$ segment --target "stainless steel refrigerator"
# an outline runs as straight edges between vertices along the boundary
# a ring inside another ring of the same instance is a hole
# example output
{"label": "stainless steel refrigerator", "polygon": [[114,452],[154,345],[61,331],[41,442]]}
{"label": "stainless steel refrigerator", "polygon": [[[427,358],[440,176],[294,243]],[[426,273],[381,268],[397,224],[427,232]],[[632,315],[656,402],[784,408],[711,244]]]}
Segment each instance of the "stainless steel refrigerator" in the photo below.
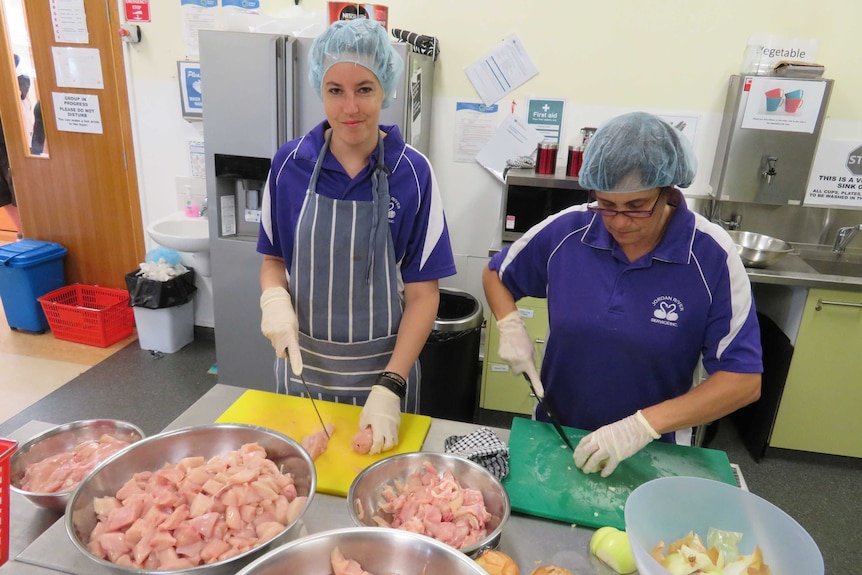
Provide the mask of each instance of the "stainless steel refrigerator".
{"label": "stainless steel refrigerator", "polygon": [[[256,250],[260,212],[260,192],[267,177],[271,158],[281,144],[308,131],[324,119],[323,104],[308,84],[307,56],[313,39],[259,33],[202,30],[199,35],[208,208],[217,364],[219,383],[264,390],[275,390],[274,353],[270,343],[260,332],[259,273],[262,257]],[[401,84],[390,107],[383,110],[380,123],[398,125],[406,141],[426,154],[429,148],[431,100],[434,66],[432,58],[412,52],[406,44],[394,44],[406,64]]]}

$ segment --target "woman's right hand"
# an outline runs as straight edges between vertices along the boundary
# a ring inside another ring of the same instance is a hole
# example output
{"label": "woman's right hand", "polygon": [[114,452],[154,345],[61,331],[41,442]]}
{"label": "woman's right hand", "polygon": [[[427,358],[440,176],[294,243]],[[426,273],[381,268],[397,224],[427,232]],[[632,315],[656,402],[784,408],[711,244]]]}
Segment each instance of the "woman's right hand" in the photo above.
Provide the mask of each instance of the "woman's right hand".
{"label": "woman's right hand", "polygon": [[271,342],[279,358],[289,357],[292,372],[297,376],[301,374],[303,367],[298,340],[299,334],[297,318],[293,308],[290,296],[286,289],[282,287],[271,287],[263,291],[260,300],[260,306],[262,311],[261,326],[261,331]]}
{"label": "woman's right hand", "polygon": [[526,374],[540,399],[544,397],[544,389],[535,365],[534,358],[535,351],[532,340],[527,332],[519,311],[515,310],[496,322],[500,333],[500,341],[498,351],[499,357],[505,361],[514,375]]}

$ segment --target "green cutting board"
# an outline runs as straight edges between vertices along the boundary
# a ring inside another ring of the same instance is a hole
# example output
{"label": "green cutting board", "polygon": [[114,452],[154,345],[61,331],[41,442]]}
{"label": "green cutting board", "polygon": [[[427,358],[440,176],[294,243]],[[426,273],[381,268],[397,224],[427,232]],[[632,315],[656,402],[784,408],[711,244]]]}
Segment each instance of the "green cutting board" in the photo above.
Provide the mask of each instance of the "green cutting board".
{"label": "green cutting board", "polygon": [[[625,530],[624,507],[628,496],[635,488],[652,479],[668,476],[688,476],[709,478],[737,486],[736,479],[726,454],[722,451],[653,442],[636,454],[622,462],[609,477],[603,478],[598,474],[585,474],[575,467],[571,450],[564,445],[552,425],[523,418],[514,418],[508,445],[510,472],[503,482],[510,498],[512,510],[535,516],[591,527],[613,526]],[[587,431],[564,427],[567,435],[576,446]]]}

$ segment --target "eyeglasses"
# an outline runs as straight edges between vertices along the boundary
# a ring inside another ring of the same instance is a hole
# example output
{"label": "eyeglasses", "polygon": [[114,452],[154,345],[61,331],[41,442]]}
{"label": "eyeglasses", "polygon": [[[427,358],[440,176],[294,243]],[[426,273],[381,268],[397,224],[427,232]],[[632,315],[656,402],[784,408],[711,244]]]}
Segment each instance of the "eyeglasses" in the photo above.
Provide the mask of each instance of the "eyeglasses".
{"label": "eyeglasses", "polygon": [[657,208],[659,202],[666,189],[662,187],[651,209],[647,210],[617,210],[599,207],[594,192],[590,192],[590,200],[587,207],[590,212],[596,213],[602,216],[611,218],[619,215],[623,215],[632,218],[646,219],[652,216]]}

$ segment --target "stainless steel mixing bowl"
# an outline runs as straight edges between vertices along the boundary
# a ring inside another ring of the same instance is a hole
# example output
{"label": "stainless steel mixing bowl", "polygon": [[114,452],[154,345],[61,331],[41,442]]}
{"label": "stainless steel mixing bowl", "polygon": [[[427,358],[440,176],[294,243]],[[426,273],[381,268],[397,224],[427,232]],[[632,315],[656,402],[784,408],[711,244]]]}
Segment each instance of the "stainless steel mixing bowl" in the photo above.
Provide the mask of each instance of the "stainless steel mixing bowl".
{"label": "stainless steel mixing bowl", "polygon": [[134,443],[145,437],[144,432],[132,423],[108,419],[79,420],[54,427],[30,439],[20,447],[10,460],[10,486],[11,490],[24,496],[37,506],[61,512],[64,511],[74,488],[59,492],[45,493],[22,490],[21,486],[27,467],[48,457],[67,452],[84,442],[98,439],[106,434],[130,443]]}
{"label": "stainless steel mixing bowl", "polygon": [[484,550],[497,547],[504,526],[511,512],[509,496],[498,479],[484,468],[466,459],[449,454],[425,452],[416,452],[396,455],[381,460],[362,471],[355,479],[350,487],[347,499],[348,511],[355,525],[375,527],[374,515],[378,514],[387,521],[391,521],[391,514],[378,511],[378,505],[384,485],[393,485],[395,481],[405,481],[410,474],[423,468],[426,461],[431,463],[439,473],[449,469],[462,487],[476,489],[482,492],[486,508],[491,517],[487,525],[487,536],[475,544],[459,550],[469,556],[477,556]]}
{"label": "stainless steel mixing bowl", "polygon": [[754,267],[764,267],[778,260],[793,251],[793,246],[782,240],[754,232],[733,230],[728,232],[736,245],[740,256],[745,266]]}
{"label": "stainless steel mixing bowl", "polygon": [[331,574],[330,553],[336,546],[347,559],[355,560],[368,572],[382,574],[395,573],[404,574],[486,575],[485,571],[474,561],[451,547],[428,537],[405,531],[370,527],[354,527],[317,533],[294,541],[272,550],[244,568],[236,575],[327,575]]}
{"label": "stainless steel mixing bowl", "polygon": [[313,462],[306,451],[293,439],[276,431],[262,427],[238,424],[210,424],[167,432],[141,440],[96,468],[73,493],[66,508],[65,525],[67,533],[77,549],[95,562],[116,572],[142,574],[150,571],[120,566],[97,557],[87,549],[89,535],[98,521],[92,504],[95,498],[113,496],[136,472],[160,470],[166,463],[175,463],[186,457],[199,456],[209,459],[215,456],[222,456],[248,443],[257,443],[266,450],[268,459],[272,460],[282,471],[292,473],[299,496],[307,496],[308,500],[297,518],[270,541],[227,560],[183,570],[172,571],[164,570],[157,573],[188,573],[209,575],[235,573],[244,565],[270,548],[274,542],[282,542],[294,535],[292,531],[310,506],[316,487],[316,474]]}

